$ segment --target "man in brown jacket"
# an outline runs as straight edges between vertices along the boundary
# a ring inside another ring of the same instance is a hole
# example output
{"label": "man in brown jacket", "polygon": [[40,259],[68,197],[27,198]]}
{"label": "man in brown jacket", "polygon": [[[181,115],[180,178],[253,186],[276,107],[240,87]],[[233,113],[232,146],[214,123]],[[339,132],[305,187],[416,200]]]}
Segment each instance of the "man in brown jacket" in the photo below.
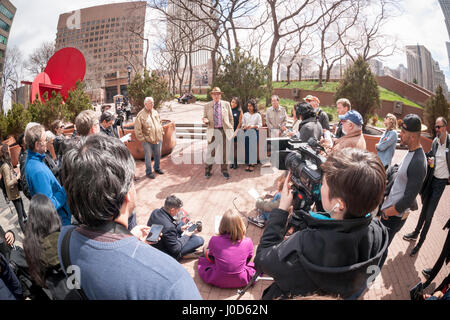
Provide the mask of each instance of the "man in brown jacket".
{"label": "man in brown jacket", "polygon": [[345,135],[337,140],[332,150],[341,150],[345,148],[358,148],[366,151],[366,143],[362,131],[363,119],[359,112],[355,110],[350,110],[344,115],[340,115],[339,118],[342,122],[342,130]]}
{"label": "man in brown jacket", "polygon": [[145,154],[146,176],[151,179],[156,179],[152,171],[152,153],[154,157],[154,171],[159,174],[165,174],[160,168],[161,148],[164,131],[163,130],[158,112],[153,108],[154,104],[154,99],[151,97],[147,97],[144,101],[145,106],[137,115],[134,127],[136,138],[143,143],[144,152]]}
{"label": "man in brown jacket", "polygon": [[203,123],[208,125],[207,134],[208,145],[207,150],[205,172],[205,176],[207,179],[211,177],[211,171],[214,161],[215,154],[217,149],[222,155],[221,170],[224,177],[228,180],[229,176],[227,162],[227,151],[231,151],[230,147],[234,132],[234,122],[231,107],[229,102],[221,100],[222,91],[217,86],[210,92],[213,101],[207,103],[204,108]]}

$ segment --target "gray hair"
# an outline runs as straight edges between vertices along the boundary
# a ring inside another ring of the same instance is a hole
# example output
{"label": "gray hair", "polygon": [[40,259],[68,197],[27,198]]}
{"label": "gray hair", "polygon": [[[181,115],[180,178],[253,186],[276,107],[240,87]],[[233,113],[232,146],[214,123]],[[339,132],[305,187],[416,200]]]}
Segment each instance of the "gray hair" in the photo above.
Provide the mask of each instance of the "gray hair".
{"label": "gray hair", "polygon": [[145,106],[149,101],[152,101],[154,104],[154,100],[153,97],[146,97],[144,101]]}
{"label": "gray hair", "polygon": [[135,168],[135,162],[127,147],[118,139],[104,135],[96,134],[81,138],[79,142],[66,152],[63,158],[61,172],[62,181],[67,194],[67,201],[71,212],[80,223],[93,227],[100,226],[116,219],[120,214],[120,210],[127,194],[132,186]]}
{"label": "gray hair", "polygon": [[25,137],[25,142],[28,150],[34,151],[36,142],[40,141],[42,136],[42,133],[45,132],[45,128],[42,125],[39,124],[31,126],[26,130]]}

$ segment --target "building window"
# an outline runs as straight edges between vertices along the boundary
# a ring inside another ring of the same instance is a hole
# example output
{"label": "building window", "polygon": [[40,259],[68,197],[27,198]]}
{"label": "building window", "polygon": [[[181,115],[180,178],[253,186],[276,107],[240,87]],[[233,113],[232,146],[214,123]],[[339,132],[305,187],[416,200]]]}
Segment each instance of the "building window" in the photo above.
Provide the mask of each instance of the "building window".
{"label": "building window", "polygon": [[0,12],[6,17],[11,20],[13,19],[14,15],[2,4],[0,4]]}
{"label": "building window", "polygon": [[0,20],[0,28],[6,31],[7,32],[9,32],[10,28],[10,25],[6,23],[6,22],[1,19]]}

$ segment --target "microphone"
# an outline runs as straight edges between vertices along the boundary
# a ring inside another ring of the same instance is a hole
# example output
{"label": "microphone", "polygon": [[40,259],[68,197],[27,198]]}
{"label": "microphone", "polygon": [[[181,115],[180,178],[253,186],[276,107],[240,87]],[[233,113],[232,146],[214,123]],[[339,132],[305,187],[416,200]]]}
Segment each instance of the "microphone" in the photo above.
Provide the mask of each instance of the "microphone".
{"label": "microphone", "polygon": [[310,147],[314,149],[318,149],[317,148],[325,152],[325,150],[323,146],[321,146],[315,137],[310,137],[307,142]]}

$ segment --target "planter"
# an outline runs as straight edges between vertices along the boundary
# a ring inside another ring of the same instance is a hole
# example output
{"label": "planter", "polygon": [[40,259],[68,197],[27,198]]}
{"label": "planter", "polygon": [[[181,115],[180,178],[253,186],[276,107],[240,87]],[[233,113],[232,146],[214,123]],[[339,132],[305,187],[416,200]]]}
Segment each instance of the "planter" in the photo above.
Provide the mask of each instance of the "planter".
{"label": "planter", "polygon": [[21,149],[20,145],[17,144],[9,148],[9,152],[11,157],[11,163],[13,167],[16,167],[18,165],[19,161],[19,157],[21,150]]}
{"label": "planter", "polygon": [[[162,120],[162,122],[164,133],[162,144],[161,157],[171,154],[172,151],[176,144],[175,123],[169,120]],[[135,160],[144,160],[145,158],[144,150],[141,142],[137,140],[134,130],[134,123],[124,126],[124,131],[125,135],[131,132],[131,140],[128,142],[126,144],[130,152],[133,156]],[[121,137],[122,137],[122,130],[118,130]]]}
{"label": "planter", "polygon": [[74,131],[74,126],[72,125],[71,124],[68,128],[66,127],[63,132],[64,132],[64,135],[70,137],[71,137]]}
{"label": "planter", "polygon": [[10,146],[16,143],[16,141],[14,137],[12,136],[9,137],[5,140],[2,141],[2,145],[4,144],[8,144],[6,145]]}
{"label": "planter", "polygon": [[373,135],[363,134],[364,137],[366,142],[366,150],[373,153],[377,154],[377,151],[375,145],[380,142],[381,134],[380,136],[376,135]]}
{"label": "planter", "polygon": [[432,149],[431,148],[433,140],[424,136],[425,135],[421,135],[420,142],[424,151],[424,152],[428,152]]}

